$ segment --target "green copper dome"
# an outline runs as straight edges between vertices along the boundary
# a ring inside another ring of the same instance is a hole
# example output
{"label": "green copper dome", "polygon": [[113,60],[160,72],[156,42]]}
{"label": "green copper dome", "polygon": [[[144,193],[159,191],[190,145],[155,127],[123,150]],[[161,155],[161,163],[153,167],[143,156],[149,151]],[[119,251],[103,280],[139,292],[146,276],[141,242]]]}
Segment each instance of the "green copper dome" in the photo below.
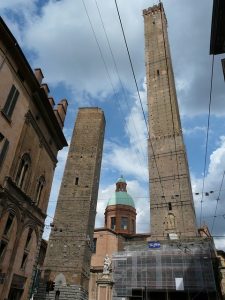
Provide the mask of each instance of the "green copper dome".
{"label": "green copper dome", "polygon": [[115,192],[113,196],[109,199],[107,206],[114,205],[119,205],[117,204],[132,206],[134,209],[135,207],[134,200],[132,198],[127,192],[123,192],[119,191],[120,192]]}
{"label": "green copper dome", "polygon": [[117,205],[119,204],[123,205],[132,206],[134,209],[135,207],[134,201],[132,198],[127,192],[126,185],[127,187],[127,185],[126,181],[122,175],[118,179],[116,183],[116,190],[114,194],[109,200],[107,206],[113,205]]}
{"label": "green copper dome", "polygon": [[126,181],[122,175],[121,175],[119,179],[118,177],[117,183],[121,182],[126,183]]}

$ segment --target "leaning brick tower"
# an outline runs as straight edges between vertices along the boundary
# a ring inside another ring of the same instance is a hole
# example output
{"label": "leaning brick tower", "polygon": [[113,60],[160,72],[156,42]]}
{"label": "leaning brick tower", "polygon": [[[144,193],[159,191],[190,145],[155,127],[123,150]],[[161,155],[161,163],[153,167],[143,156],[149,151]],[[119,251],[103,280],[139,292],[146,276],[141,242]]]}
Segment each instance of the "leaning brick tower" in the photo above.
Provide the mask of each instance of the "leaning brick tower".
{"label": "leaning brick tower", "polygon": [[148,150],[149,162],[150,186],[150,205],[151,231],[152,237],[158,239],[192,237],[197,235],[196,218],[195,213],[187,158],[182,133],[173,72],[167,32],[167,22],[162,3],[161,3],[143,11],[145,30],[145,53],[146,71],[149,132],[150,137]]}
{"label": "leaning brick tower", "polygon": [[70,146],[67,160],[60,190],[55,214],[49,241],[44,267],[45,282],[50,281],[55,281],[55,291],[49,293],[50,299],[54,299],[55,293],[57,290],[61,293],[59,299],[63,300],[68,299],[87,299],[86,291],[88,290],[89,275],[90,269],[90,262],[92,251],[92,244],[96,212],[97,199],[101,164],[105,124],[104,112],[98,108],[80,108],[78,112],[77,118]]}

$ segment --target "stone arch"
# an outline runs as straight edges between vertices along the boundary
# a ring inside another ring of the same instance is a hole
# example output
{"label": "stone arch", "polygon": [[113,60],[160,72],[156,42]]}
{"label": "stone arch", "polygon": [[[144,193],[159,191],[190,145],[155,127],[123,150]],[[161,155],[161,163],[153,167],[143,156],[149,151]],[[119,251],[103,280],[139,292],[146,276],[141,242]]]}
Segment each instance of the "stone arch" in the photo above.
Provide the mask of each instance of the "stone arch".
{"label": "stone arch", "polygon": [[17,165],[17,169],[15,177],[15,182],[18,187],[23,190],[26,191],[31,172],[31,164],[32,162],[31,157],[29,152],[25,152],[21,157],[20,155]]}
{"label": "stone arch", "polygon": [[[26,274],[32,275],[33,266],[35,262],[36,257],[36,253],[38,242],[38,237],[36,233],[36,229],[35,224],[31,222],[27,222],[23,227],[21,233],[20,240],[18,245],[17,254],[17,260],[15,263],[15,269],[18,271],[24,270]],[[33,230],[32,234],[29,240],[29,245],[27,242],[28,237],[29,233],[29,227]],[[24,258],[25,253],[26,255],[27,262],[25,263],[23,269],[21,264]]]}
{"label": "stone arch", "polygon": [[8,212],[14,214],[17,219],[17,221],[20,221],[21,217],[21,213],[17,206],[13,205],[14,204],[10,204],[4,209],[3,214],[8,213]]}
{"label": "stone arch", "polygon": [[13,205],[9,205],[5,207],[2,213],[0,220],[0,234],[2,235],[9,215],[10,213],[15,216],[15,220],[12,225],[13,225],[14,228],[13,231],[18,230],[21,217],[21,214],[18,208]]}
{"label": "stone arch", "polygon": [[66,285],[66,279],[63,273],[59,273],[61,274],[56,275],[55,280],[54,280],[57,286],[58,285]]}

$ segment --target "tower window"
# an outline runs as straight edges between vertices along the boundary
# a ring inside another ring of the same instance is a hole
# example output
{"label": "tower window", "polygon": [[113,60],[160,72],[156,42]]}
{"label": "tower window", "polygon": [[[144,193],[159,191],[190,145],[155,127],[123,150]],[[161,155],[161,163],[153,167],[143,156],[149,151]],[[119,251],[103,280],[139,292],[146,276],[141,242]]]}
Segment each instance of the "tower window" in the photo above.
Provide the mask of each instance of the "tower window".
{"label": "tower window", "polygon": [[116,217],[111,217],[111,229],[115,230],[116,228]]}
{"label": "tower window", "polygon": [[160,74],[159,70],[157,70],[157,76],[161,75]]}
{"label": "tower window", "polygon": [[19,94],[19,92],[13,84],[12,86],[8,96],[5,104],[3,109],[3,113],[9,118],[11,118],[12,114],[16,104]]}
{"label": "tower window", "polygon": [[76,177],[75,181],[75,185],[78,185],[79,179],[79,177]]}
{"label": "tower window", "polygon": [[13,223],[14,215],[10,213],[7,220],[4,231],[4,235],[7,235],[9,233],[12,223]]}
{"label": "tower window", "polygon": [[168,206],[169,210],[172,210],[172,203],[170,202],[169,201]]}
{"label": "tower window", "polygon": [[121,217],[121,229],[126,230],[128,229],[128,218],[126,217]]}
{"label": "tower window", "polygon": [[97,239],[98,238],[94,238],[93,240],[93,244],[92,253],[96,253]]}

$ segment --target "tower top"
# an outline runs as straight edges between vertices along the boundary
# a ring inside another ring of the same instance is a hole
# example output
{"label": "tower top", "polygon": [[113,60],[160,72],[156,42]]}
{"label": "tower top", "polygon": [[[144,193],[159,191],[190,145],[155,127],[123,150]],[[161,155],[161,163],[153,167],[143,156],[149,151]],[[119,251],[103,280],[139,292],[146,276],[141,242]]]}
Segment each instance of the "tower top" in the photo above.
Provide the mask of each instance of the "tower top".
{"label": "tower top", "polygon": [[146,9],[143,10],[143,15],[158,13],[160,11],[164,12],[164,8],[162,3],[157,4],[159,5],[155,5]]}
{"label": "tower top", "polygon": [[155,5],[146,9],[143,10],[143,16],[151,15],[154,16],[156,14],[162,13],[166,21],[166,25],[167,23],[167,21],[164,9],[162,2],[161,2],[157,5]]}

